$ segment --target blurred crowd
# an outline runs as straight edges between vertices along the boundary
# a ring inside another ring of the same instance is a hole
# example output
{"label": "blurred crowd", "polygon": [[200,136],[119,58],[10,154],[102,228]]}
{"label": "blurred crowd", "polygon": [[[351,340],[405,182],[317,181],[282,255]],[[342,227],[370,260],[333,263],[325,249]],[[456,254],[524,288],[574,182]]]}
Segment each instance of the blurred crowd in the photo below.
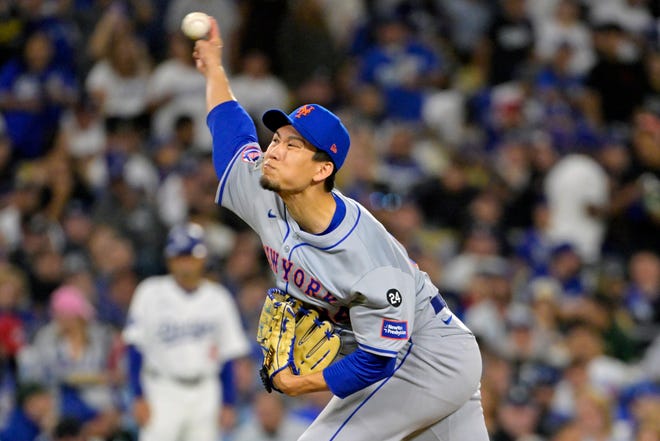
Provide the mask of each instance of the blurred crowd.
{"label": "blurred crowd", "polygon": [[[368,207],[407,248],[412,257],[440,288],[453,309],[479,337],[483,358],[482,398],[487,425],[493,441],[660,441],[660,1],[646,0],[0,0],[0,429],[0,440],[134,440],[121,331],[136,283],[148,276],[165,272],[162,249],[167,229],[188,220],[204,225],[210,250],[208,276],[227,286],[235,297],[248,335],[255,335],[256,323],[271,277],[257,237],[239,220],[213,203],[218,181],[210,159],[211,141],[205,122],[205,84],[191,57],[193,43],[179,33],[179,22],[188,11],[204,11],[219,19],[234,94],[255,120],[263,146],[270,135],[258,119],[265,110],[315,102],[334,110],[344,119],[352,138],[351,151],[336,186]],[[330,396],[322,393],[294,399],[264,393],[255,374],[260,359],[256,356],[238,361],[239,416],[235,426],[225,428],[229,440],[291,439],[311,421]],[[33,429],[17,436],[17,426]]]}

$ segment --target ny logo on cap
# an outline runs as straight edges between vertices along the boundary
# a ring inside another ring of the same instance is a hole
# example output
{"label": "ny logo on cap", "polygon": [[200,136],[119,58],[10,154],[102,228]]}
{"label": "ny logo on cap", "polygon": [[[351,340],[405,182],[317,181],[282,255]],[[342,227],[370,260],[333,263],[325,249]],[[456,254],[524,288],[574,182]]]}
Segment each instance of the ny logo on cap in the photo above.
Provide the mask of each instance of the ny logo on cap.
{"label": "ny logo on cap", "polygon": [[308,115],[315,109],[314,106],[309,105],[305,105],[298,109],[298,110],[295,115],[295,118],[300,118]]}

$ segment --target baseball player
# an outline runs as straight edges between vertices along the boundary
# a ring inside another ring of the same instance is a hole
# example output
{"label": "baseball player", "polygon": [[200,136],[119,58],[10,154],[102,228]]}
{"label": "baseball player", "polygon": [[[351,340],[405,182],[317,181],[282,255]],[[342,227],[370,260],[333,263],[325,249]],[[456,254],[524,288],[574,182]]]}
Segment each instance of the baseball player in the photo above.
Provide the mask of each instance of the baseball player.
{"label": "baseball player", "polygon": [[164,250],[169,274],[146,278],[137,287],[130,307],[128,322],[123,334],[128,347],[129,383],[135,398],[133,409],[136,420],[141,427],[139,441],[217,441],[219,436],[220,397],[222,396],[226,411],[236,394],[231,373],[231,360],[249,354],[250,347],[240,322],[240,316],[230,293],[222,286],[203,278],[207,248],[203,241],[203,228],[197,224],[191,223],[171,228]]}
{"label": "baseball player", "polygon": [[222,44],[217,23],[214,19],[207,39],[197,41],[193,55],[198,69],[206,77],[208,118],[207,122],[213,137],[213,160],[219,180],[216,201],[235,212],[258,233],[279,289],[312,306],[323,310],[342,331],[343,356],[321,371],[297,376],[289,369],[280,370],[272,379],[274,388],[290,396],[329,389],[334,395],[327,406],[299,439],[307,441],[334,440],[461,440],[480,441],[488,439],[479,394],[481,358],[474,336],[449,309],[428,276],[412,262],[403,248],[363,206],[333,188],[335,174],[344,162],[350,143],[349,134],[338,118],[319,104],[306,104],[288,115],[280,110],[270,110],[263,115],[262,121],[275,135],[263,154],[257,142],[256,131],[251,119],[235,99],[220,61]]}

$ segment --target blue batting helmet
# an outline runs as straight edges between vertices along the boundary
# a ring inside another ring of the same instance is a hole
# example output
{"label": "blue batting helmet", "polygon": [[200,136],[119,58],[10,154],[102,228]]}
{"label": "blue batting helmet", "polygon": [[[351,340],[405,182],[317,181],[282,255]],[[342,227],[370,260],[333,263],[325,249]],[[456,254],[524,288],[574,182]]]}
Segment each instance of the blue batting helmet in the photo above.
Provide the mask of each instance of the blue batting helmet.
{"label": "blue batting helmet", "polygon": [[199,224],[193,223],[187,223],[185,224],[176,226],[171,229],[168,235],[164,251],[165,256],[168,258],[179,256],[190,255],[199,258],[203,258],[207,256],[207,248],[204,242],[204,230]]}

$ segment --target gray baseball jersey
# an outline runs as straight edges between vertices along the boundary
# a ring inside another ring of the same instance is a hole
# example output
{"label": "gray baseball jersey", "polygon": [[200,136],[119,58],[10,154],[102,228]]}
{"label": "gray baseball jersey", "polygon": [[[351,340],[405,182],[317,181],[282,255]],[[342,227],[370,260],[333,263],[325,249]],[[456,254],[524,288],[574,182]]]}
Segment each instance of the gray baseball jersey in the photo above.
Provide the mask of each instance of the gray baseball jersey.
{"label": "gray baseball jersey", "polygon": [[[449,310],[426,274],[411,261],[402,245],[360,204],[335,190],[333,195],[344,202],[347,211],[340,224],[327,234],[315,235],[301,230],[278,195],[260,188],[262,151],[256,143],[239,144],[247,137],[240,133],[227,138],[237,145],[218,145],[226,141],[224,136],[217,136],[216,124],[226,117],[233,119],[239,117],[232,108],[234,103],[217,106],[209,115],[208,122],[214,137],[214,154],[232,155],[225,168],[216,170],[220,177],[216,201],[235,212],[258,233],[278,287],[299,299],[327,311],[330,318],[342,329],[343,348],[354,349],[357,344],[363,351],[398,358],[394,375],[343,399],[335,397],[301,439],[318,440],[462,439],[487,440],[478,393],[481,364],[478,348],[470,331]],[[453,428],[466,426],[468,437],[444,437],[428,438],[431,428],[441,423],[448,424],[447,415],[470,415],[463,424],[451,423]],[[397,413],[400,417],[390,418],[391,413]],[[458,413],[464,406],[473,407]]]}

